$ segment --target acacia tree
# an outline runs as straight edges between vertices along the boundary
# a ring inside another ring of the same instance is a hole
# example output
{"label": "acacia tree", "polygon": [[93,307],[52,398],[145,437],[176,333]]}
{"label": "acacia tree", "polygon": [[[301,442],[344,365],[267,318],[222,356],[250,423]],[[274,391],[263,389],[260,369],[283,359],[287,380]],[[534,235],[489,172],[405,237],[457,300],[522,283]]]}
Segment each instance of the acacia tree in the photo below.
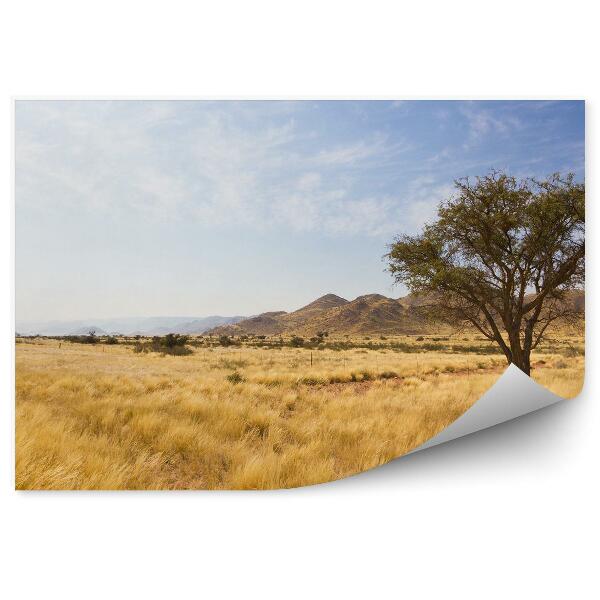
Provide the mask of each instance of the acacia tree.
{"label": "acacia tree", "polygon": [[469,324],[499,345],[507,360],[529,375],[531,370],[530,355],[543,338],[548,326],[557,319],[576,319],[582,316],[568,296],[569,291],[582,286],[584,282],[585,187],[570,174],[564,177],[555,174],[543,181],[532,179],[518,180],[503,172],[493,171],[482,177],[455,180],[456,194],[438,207],[437,220],[425,226],[420,236],[402,235],[395,240],[386,256],[389,270],[397,282],[404,282],[410,291],[431,299],[429,312],[437,319],[460,326]]}

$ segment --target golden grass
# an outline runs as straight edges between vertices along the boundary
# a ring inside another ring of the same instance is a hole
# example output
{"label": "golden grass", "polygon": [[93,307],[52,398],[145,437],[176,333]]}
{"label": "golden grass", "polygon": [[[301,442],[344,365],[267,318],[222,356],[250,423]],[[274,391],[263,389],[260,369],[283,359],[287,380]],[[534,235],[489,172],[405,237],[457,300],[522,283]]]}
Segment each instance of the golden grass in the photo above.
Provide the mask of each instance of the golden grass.
{"label": "golden grass", "polygon": [[[20,341],[16,353],[16,488],[24,489],[252,489],[292,487],[333,480],[378,466],[415,448],[455,420],[493,384],[506,367],[501,356],[429,353],[415,354],[372,350],[314,351],[312,368],[308,349],[197,348],[192,355],[181,357],[133,353],[131,347],[71,344],[52,340]],[[542,363],[534,370],[534,378],[566,398],[576,395],[582,385],[583,357],[567,357],[546,353],[535,358]]]}

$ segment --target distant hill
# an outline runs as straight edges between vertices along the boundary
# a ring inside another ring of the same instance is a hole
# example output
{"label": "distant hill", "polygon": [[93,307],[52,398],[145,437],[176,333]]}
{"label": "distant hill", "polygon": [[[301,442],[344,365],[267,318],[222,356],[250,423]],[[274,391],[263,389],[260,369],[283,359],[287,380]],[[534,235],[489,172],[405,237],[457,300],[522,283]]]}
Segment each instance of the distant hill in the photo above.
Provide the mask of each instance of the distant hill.
{"label": "distant hill", "polygon": [[[236,316],[180,317],[151,317],[41,322],[29,322],[17,321],[16,330],[22,335],[87,335],[90,330],[95,330],[97,335],[115,334],[152,336],[173,333],[196,335],[208,333],[212,335],[297,335],[311,337],[322,331],[335,335],[397,335],[439,333],[448,329],[427,321],[419,309],[422,304],[431,304],[433,300],[417,295],[408,295],[397,300],[378,294],[371,294],[360,296],[350,301],[334,294],[329,293],[292,312],[278,311],[267,312],[251,317]],[[566,298],[576,311],[583,311],[585,304],[585,291],[573,289]]]}
{"label": "distant hill", "polygon": [[[425,303],[430,304],[432,300],[416,295],[410,295],[397,299],[390,298],[379,294],[371,294],[360,296],[351,301],[332,294],[328,294],[293,312],[269,312],[231,324],[210,329],[206,333],[213,335],[290,335],[313,336],[320,332],[327,332],[334,335],[397,335],[438,333],[450,328],[430,323],[418,308]],[[581,289],[569,293],[568,300],[578,310],[583,310],[585,294]]]}
{"label": "distant hill", "polygon": [[93,325],[81,327],[70,332],[70,335],[88,335],[92,331],[99,336],[107,335],[107,332],[101,328]]}
{"label": "distant hill", "polygon": [[263,313],[257,316],[249,318],[232,325],[217,327],[208,331],[207,333],[233,335],[253,334],[258,335],[271,335],[286,334],[292,332],[297,333],[308,324],[315,321],[321,314],[348,304],[347,300],[333,294],[328,294],[293,312],[277,311]]}
{"label": "distant hill", "polygon": [[199,318],[169,326],[165,326],[150,328],[142,332],[142,335],[164,335],[168,333],[192,334],[201,334],[216,326],[236,323],[246,318],[241,316],[228,317],[214,316]]}
{"label": "distant hill", "polygon": [[23,335],[85,335],[93,328],[98,335],[114,334],[118,333],[126,335],[164,335],[168,333],[195,334],[201,334],[208,330],[217,326],[235,323],[247,318],[243,316],[226,317],[222,316],[210,316],[206,317],[142,317],[64,321],[31,322],[17,321],[16,330]]}
{"label": "distant hill", "polygon": [[415,307],[407,303],[378,294],[361,295],[354,300],[336,308],[325,311],[318,315],[310,322],[305,323],[302,329],[305,334],[313,335],[318,331],[327,331],[334,334],[414,334],[431,330],[431,325],[426,322]]}
{"label": "distant hill", "polygon": [[422,332],[429,327],[410,301],[397,300],[377,294],[364,295],[350,301],[333,294],[328,294],[293,312],[268,312],[232,325],[216,327],[206,333],[216,335],[241,335],[245,334],[262,335],[289,335],[294,334],[311,336],[323,331],[333,334],[401,334]]}

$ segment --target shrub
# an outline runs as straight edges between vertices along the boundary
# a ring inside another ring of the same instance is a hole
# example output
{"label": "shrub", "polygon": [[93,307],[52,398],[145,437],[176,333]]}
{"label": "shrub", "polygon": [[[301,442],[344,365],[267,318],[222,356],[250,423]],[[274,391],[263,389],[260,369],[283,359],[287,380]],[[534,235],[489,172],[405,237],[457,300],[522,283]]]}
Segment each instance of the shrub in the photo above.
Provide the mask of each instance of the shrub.
{"label": "shrub", "polygon": [[244,377],[237,371],[235,371],[226,376],[227,381],[234,385],[241,383],[245,381]]}
{"label": "shrub", "polygon": [[158,336],[153,336],[152,340],[146,342],[136,341],[133,348],[134,352],[138,353],[151,351],[160,353],[164,355],[185,356],[193,353],[191,349],[185,345],[189,338],[189,336],[174,334],[168,334],[164,337]]}
{"label": "shrub", "polygon": [[64,340],[72,343],[93,344],[97,343],[98,339],[94,333],[90,332],[90,335],[85,336],[83,335],[72,335],[64,336]]}
{"label": "shrub", "polygon": [[234,340],[233,340],[227,335],[220,335],[218,341],[221,346],[226,347],[230,346],[235,344]]}
{"label": "shrub", "polygon": [[163,354],[163,355],[167,354],[175,356],[186,356],[194,353],[192,350],[186,346],[176,346],[170,347],[164,346],[157,350]]}
{"label": "shrub", "polygon": [[379,374],[379,379],[388,379],[397,378],[398,376],[397,372],[391,371],[385,371]]}
{"label": "shrub", "polygon": [[297,336],[293,336],[289,344],[293,347],[302,347],[304,344],[304,339],[301,337]]}
{"label": "shrub", "polygon": [[160,344],[165,346],[168,348],[173,348],[177,346],[185,346],[189,339],[189,336],[170,333],[163,338],[159,338]]}

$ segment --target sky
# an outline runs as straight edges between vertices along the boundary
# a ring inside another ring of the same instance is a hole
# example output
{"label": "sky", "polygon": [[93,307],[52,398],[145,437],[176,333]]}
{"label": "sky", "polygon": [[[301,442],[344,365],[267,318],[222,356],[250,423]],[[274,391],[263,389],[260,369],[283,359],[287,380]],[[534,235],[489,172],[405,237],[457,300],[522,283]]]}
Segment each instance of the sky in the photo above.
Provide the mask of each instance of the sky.
{"label": "sky", "polygon": [[519,178],[573,172],[578,180],[584,180],[584,102],[577,101],[18,101],[15,110],[16,317],[33,321],[145,316],[251,315],[270,310],[294,310],[329,292],[351,299],[371,292],[399,298],[407,291],[394,283],[382,258],[396,235],[416,232],[435,217],[437,204],[452,194],[454,179],[485,174],[491,169],[502,169]]}

